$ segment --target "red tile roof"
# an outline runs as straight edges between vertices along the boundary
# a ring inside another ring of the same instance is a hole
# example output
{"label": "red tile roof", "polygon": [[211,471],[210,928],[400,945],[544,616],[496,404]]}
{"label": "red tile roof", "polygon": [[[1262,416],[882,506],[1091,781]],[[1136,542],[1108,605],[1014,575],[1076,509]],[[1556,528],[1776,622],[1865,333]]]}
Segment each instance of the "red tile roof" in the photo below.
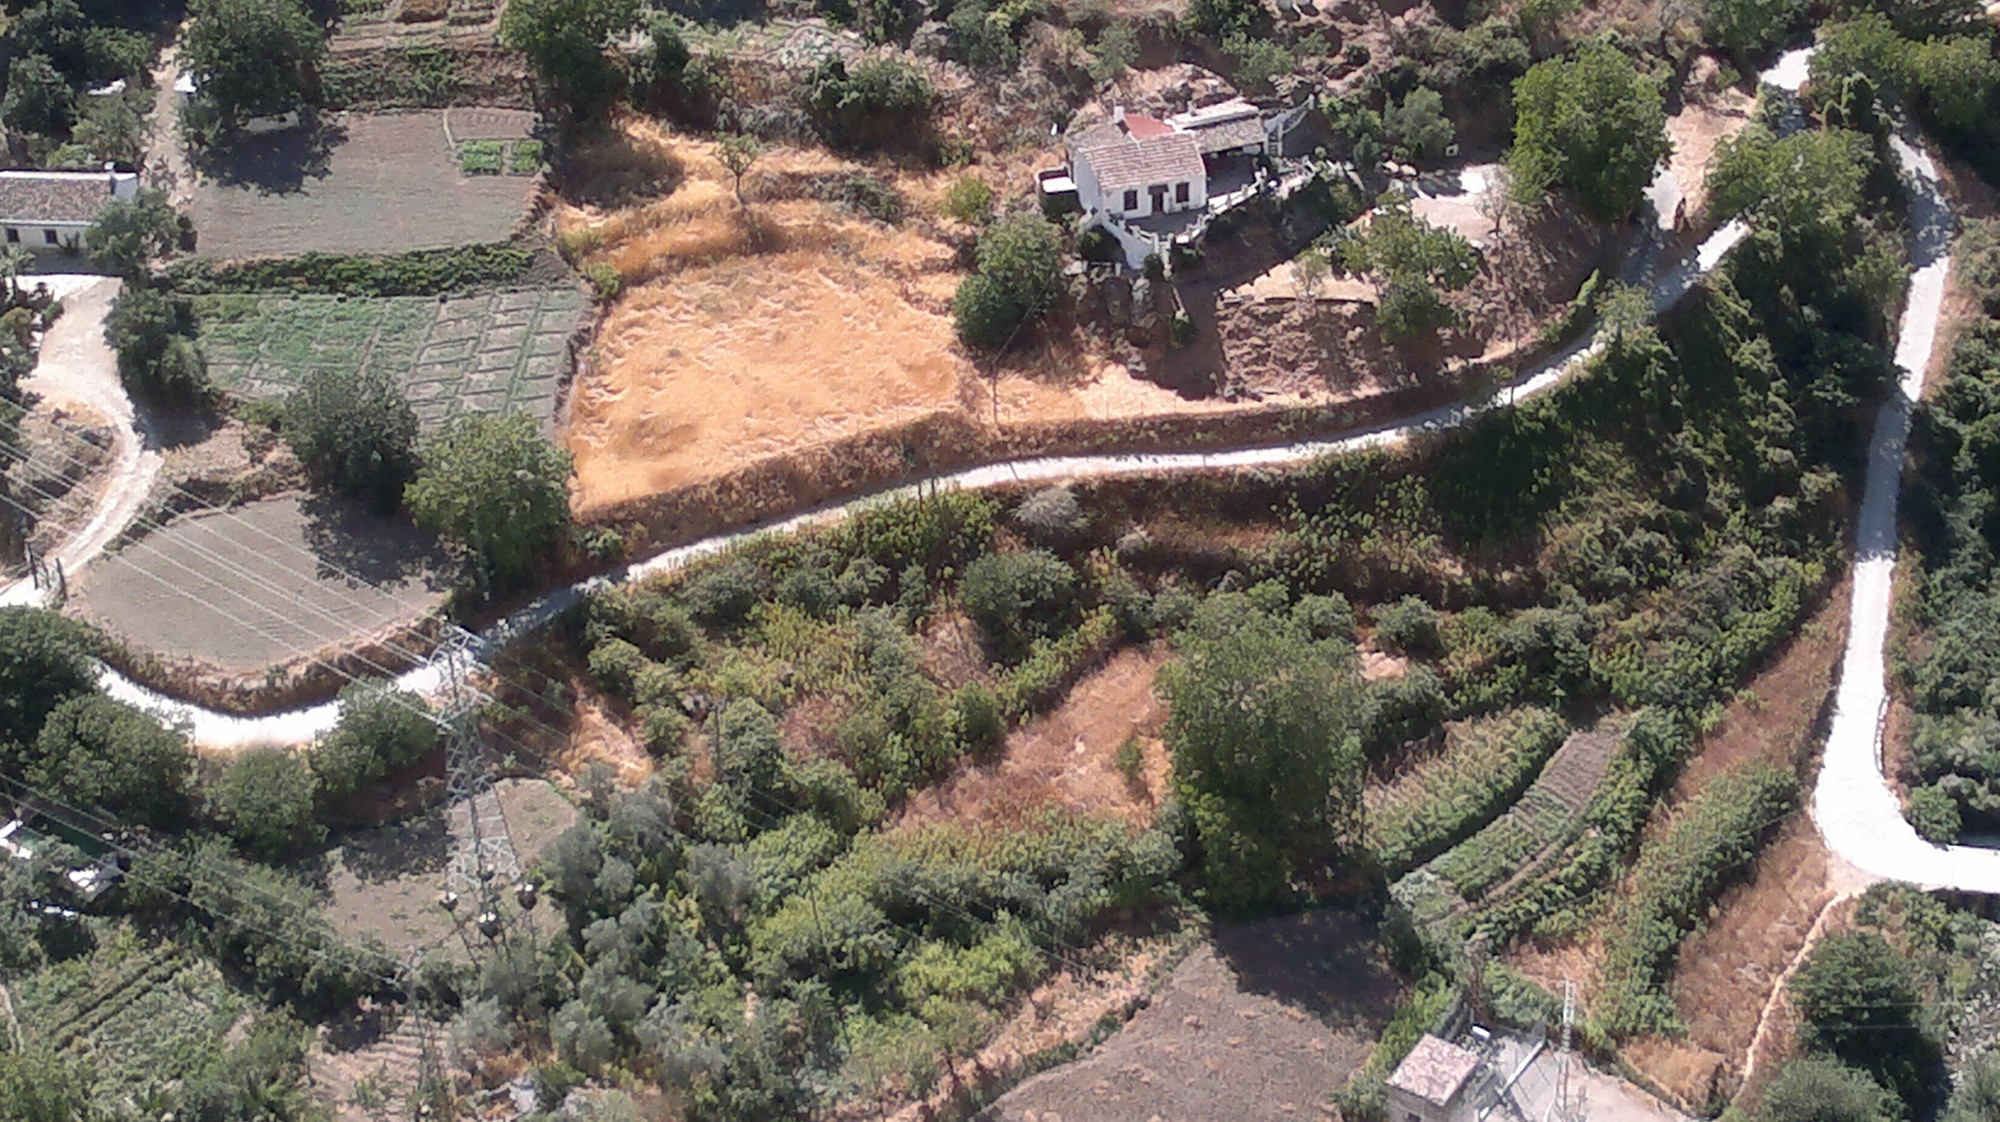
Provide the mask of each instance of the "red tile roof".
{"label": "red tile roof", "polygon": [[95,173],[0,173],[0,222],[16,224],[59,223],[89,223],[112,195],[107,175]]}
{"label": "red tile roof", "polygon": [[1167,122],[1151,117],[1128,114],[1124,119],[1124,127],[1127,134],[1133,137],[1142,139],[1170,134],[1175,130]]}

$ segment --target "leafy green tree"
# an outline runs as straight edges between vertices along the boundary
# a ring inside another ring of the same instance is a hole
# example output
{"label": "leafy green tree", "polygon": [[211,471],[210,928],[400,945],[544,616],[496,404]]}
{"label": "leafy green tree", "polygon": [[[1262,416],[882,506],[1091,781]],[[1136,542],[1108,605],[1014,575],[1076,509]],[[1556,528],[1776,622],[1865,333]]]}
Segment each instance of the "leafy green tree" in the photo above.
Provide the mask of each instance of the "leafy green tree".
{"label": "leafy green tree", "polygon": [[1785,240],[1811,239],[1819,243],[1841,236],[1857,219],[1872,157],[1870,144],[1859,134],[1838,129],[1809,131],[1778,139],[1766,128],[1754,124],[1718,146],[1706,180],[1710,208],[1718,219],[1744,217],[1754,225],[1769,226]]}
{"label": "leafy green tree", "polygon": [[1232,33],[1247,34],[1256,24],[1262,15],[1261,5],[1255,0],[1190,0],[1184,18],[1185,25],[1198,33],[1220,42]]}
{"label": "leafy green tree", "polygon": [[183,1082],[176,1093],[179,1116],[193,1122],[290,1122],[324,1116],[324,1107],[313,1098],[306,1059],[310,1032],[296,1020],[283,1014],[261,1016],[251,1027],[246,1038],[228,1046]]}
{"label": "leafy green tree", "polygon": [[79,1122],[92,1116],[87,1084],[73,1057],[37,1051],[22,1052],[9,1050],[0,1052],[0,1120],[7,1122]]}
{"label": "leafy green tree", "polygon": [[313,746],[310,758],[317,794],[323,803],[336,804],[393,771],[415,764],[436,752],[442,737],[421,699],[383,683],[358,682],[341,691],[339,723]]}
{"label": "leafy green tree", "polygon": [[1991,121],[1989,115],[1995,89],[2000,87],[2000,61],[1994,58],[1991,34],[1932,38],[1914,48],[1911,58],[1912,75],[1930,114],[1950,129],[1974,130]]}
{"label": "leafy green tree", "polygon": [[1805,1056],[1787,1064],[1764,1091],[1757,1122],[1895,1122],[1903,1115],[1887,1091],[1866,1073],[1821,1056]]}
{"label": "leafy green tree", "polygon": [[1898,34],[1914,40],[1964,28],[1983,18],[1984,12],[1980,0],[1837,0],[1832,6],[1836,18],[1850,19],[1872,14],[1892,19]]}
{"label": "leafy green tree", "polygon": [[1592,42],[1571,57],[1540,62],[1515,83],[1515,135],[1509,162],[1517,192],[1525,202],[1537,201],[1555,187],[1570,187],[1587,213],[1602,220],[1620,220],[1637,209],[1658,165],[1672,151],[1660,87],[1628,56],[1606,43]]}
{"label": "leafy green tree", "polygon": [[1869,1073],[1908,1102],[1924,1101],[1939,1060],[1939,1050],[1922,1023],[1926,1003],[1908,959],[1874,931],[1855,931],[1828,936],[1815,946],[1789,983],[1789,993],[1803,1020],[1803,1041]]}
{"label": "leafy green tree", "polygon": [[1020,60],[1020,47],[1015,37],[1014,24],[1008,7],[992,8],[983,0],[958,0],[945,20],[952,56],[967,65],[980,70],[999,71],[1011,70]]}
{"label": "leafy green tree", "polygon": [[186,71],[196,77],[199,97],[211,108],[227,131],[251,117],[311,107],[317,103],[319,67],[326,53],[325,35],[299,0],[191,0],[180,56]]}
{"label": "leafy green tree", "polygon": [[1061,243],[1057,228],[1035,213],[1018,213],[995,221],[982,233],[978,245],[976,271],[962,282],[954,298],[954,314],[959,334],[969,346],[995,350],[1006,345],[1022,326],[1038,318],[1051,304],[1057,290],[1061,263]]}
{"label": "leafy green tree", "polygon": [[211,810],[235,840],[249,853],[273,859],[291,855],[318,841],[321,834],[314,820],[315,799],[313,774],[301,754],[285,748],[258,748],[247,750],[231,760],[207,792]]}
{"label": "leafy green tree", "polygon": [[569,453],[546,439],[529,416],[517,414],[462,416],[423,445],[423,464],[405,495],[417,523],[438,533],[469,562],[481,584],[492,589],[511,589],[532,576],[539,565],[557,556],[571,528],[567,488],[573,465]]}
{"label": "leafy green tree", "polygon": [[187,404],[202,400],[210,391],[205,362],[193,340],[198,328],[192,303],[187,297],[144,286],[128,286],[117,296],[106,318],[105,337],[116,353],[120,374],[125,386],[137,396],[164,403]]}
{"label": "leafy green tree", "polygon": [[197,757],[183,731],[162,726],[157,719],[129,705],[92,692],[71,697],[51,711],[35,740],[25,772],[28,783],[78,807],[94,807],[161,827],[173,825],[187,813]]}
{"label": "leafy green tree", "polygon": [[1394,192],[1383,195],[1363,234],[1341,243],[1342,260],[1349,269],[1371,275],[1380,291],[1378,318],[1384,337],[1393,342],[1429,333],[1460,322],[1461,314],[1444,301],[1441,292],[1463,289],[1477,273],[1478,255],[1468,242],[1454,231],[1430,225],[1411,211],[1408,199]]}
{"label": "leafy green tree", "polygon": [[763,153],[763,143],[753,135],[742,133],[732,133],[722,139],[717,148],[718,159],[732,176],[734,191],[739,207],[747,205],[743,192],[743,179]]}
{"label": "leafy green tree", "polygon": [[1776,45],[1800,22],[1806,11],[1804,0],[1700,0],[1700,16],[1704,33],[1709,41],[1735,54],[1740,60],[1753,53]]}
{"label": "leafy green tree", "polygon": [[1186,812],[1209,896],[1221,909],[1236,910],[1283,904],[1332,873],[1360,841],[1364,763],[1351,724],[1360,694],[1351,663],[1341,664],[1292,619],[1261,611],[1243,594],[1215,594],[1205,601],[1176,640],[1182,658],[1163,675],[1171,710],[1165,734],[1173,758],[1173,788]]}
{"label": "leafy green tree", "polygon": [[1404,160],[1436,161],[1455,140],[1455,128],[1444,113],[1442,96],[1436,90],[1420,86],[1410,91],[1400,103],[1388,107],[1383,116],[1384,129]]}
{"label": "leafy green tree", "polygon": [[95,634],[83,625],[51,611],[7,605],[0,608],[0,744],[28,745],[34,741],[48,715],[70,698],[95,692],[98,679],[94,659],[99,646]]}
{"label": "leafy green tree", "polygon": [[180,238],[180,217],[163,191],[148,188],[141,190],[133,199],[110,202],[101,208],[85,234],[85,247],[93,262],[132,284],[148,276],[153,261],[173,251]]}
{"label": "leafy green tree", "polygon": [[127,166],[135,166],[142,161],[147,137],[147,123],[126,97],[89,98],[72,132],[72,142],[89,153],[94,167],[108,161]]}
{"label": "leafy green tree", "polygon": [[1111,82],[1122,76],[1137,60],[1139,52],[1137,35],[1131,24],[1115,21],[1108,24],[1098,36],[1091,48],[1091,60],[1088,66],[1088,72],[1093,80],[1100,83]]}
{"label": "leafy green tree", "polygon": [[8,69],[5,97],[0,100],[0,118],[8,129],[18,134],[52,137],[67,135],[75,117],[75,97],[69,82],[44,55],[30,55],[13,60]]}
{"label": "leafy green tree", "polygon": [[1235,64],[1234,77],[1238,85],[1247,90],[1261,92],[1270,91],[1278,78],[1292,71],[1297,61],[1291,49],[1280,41],[1239,31],[1230,33],[1223,41],[1224,51]]}
{"label": "leafy green tree", "polygon": [[605,52],[618,38],[639,27],[645,10],[641,0],[517,0],[506,5],[498,32],[502,44],[525,55],[540,81],[581,117],[592,117],[607,107],[617,91],[618,71]]}
{"label": "leafy green tree", "polygon": [[851,70],[837,54],[828,54],[800,87],[800,99],[821,136],[832,146],[859,150],[906,142],[923,133],[933,97],[932,87],[921,71],[907,61],[891,56],[870,57],[857,62]]}
{"label": "leafy green tree", "polygon": [[406,397],[386,369],[371,365],[349,370],[321,366],[309,370],[298,388],[284,399],[283,435],[316,486],[359,498],[380,514],[395,511],[417,467],[416,447],[418,420]]}

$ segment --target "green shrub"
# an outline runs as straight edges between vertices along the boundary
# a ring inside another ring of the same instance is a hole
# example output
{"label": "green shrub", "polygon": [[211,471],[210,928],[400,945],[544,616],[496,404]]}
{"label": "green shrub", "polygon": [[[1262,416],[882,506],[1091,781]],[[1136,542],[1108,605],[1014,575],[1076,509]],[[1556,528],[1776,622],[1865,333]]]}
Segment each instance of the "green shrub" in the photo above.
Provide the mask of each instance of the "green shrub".
{"label": "green shrub", "polygon": [[850,68],[838,55],[828,54],[800,87],[800,99],[824,140],[837,148],[864,149],[895,145],[924,134],[933,94],[930,83],[913,64],[892,56],[869,57]]}
{"label": "green shrub", "polygon": [[1910,793],[1906,809],[1906,816],[1918,833],[1926,840],[1939,845],[1953,844],[1957,841],[1963,825],[1958,800],[1938,783],[1916,788]]}
{"label": "green shrub", "polygon": [[964,607],[992,645],[1004,652],[1021,653],[1036,639],[1048,638],[1067,628],[1074,621],[1078,592],[1075,570],[1055,555],[1040,549],[1020,552],[987,554],[973,561],[965,570],[960,591]]}
{"label": "green shrub", "polygon": [[863,172],[849,172],[824,177],[815,183],[815,193],[818,197],[889,225],[902,222],[906,208],[904,199],[894,186],[878,176]]}
{"label": "green shrub", "polygon": [[506,144],[498,140],[468,140],[460,143],[457,155],[458,164],[461,172],[467,175],[500,175],[505,169]]}
{"label": "green shrub", "polygon": [[1056,227],[1037,215],[1023,213],[1002,218],[986,228],[979,239],[976,271],[962,281],[952,303],[959,336],[967,345],[990,350],[1007,346],[1021,329],[1039,318],[1054,302],[1060,282],[1061,249]]}
{"label": "green shrub", "polygon": [[1411,596],[1375,610],[1375,641],[1382,649],[1415,657],[1436,656],[1442,648],[1438,616],[1435,609],[1421,598]]}
{"label": "green shrub", "polygon": [[956,179],[946,193],[942,202],[942,210],[949,217],[969,225],[982,225],[992,216],[994,189],[979,175],[967,174]]}

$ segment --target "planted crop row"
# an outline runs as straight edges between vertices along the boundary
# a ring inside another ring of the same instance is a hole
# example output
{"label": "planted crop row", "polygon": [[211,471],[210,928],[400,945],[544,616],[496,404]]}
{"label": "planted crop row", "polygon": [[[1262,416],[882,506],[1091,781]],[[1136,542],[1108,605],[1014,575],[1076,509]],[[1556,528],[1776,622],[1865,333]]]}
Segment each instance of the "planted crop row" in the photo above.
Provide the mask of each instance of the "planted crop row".
{"label": "planted crop row", "polygon": [[1636,869],[1637,894],[1618,912],[1607,941],[1607,957],[1601,972],[1597,1016],[1601,1026],[1614,1035],[1624,1036],[1642,1032],[1671,1032],[1680,1027],[1673,1005],[1659,986],[1678,946],[1696,927],[1710,900],[1754,860],[1762,840],[1792,807],[1798,790],[1795,776],[1767,763],[1754,763],[1731,772],[1707,786],[1665,836],[1641,850]]}
{"label": "planted crop row", "polygon": [[1469,901],[1475,901],[1529,863],[1537,854],[1563,841],[1573,830],[1580,815],[1547,790],[1536,787],[1503,816],[1434,861],[1430,867]]}
{"label": "planted crop row", "polygon": [[1561,718],[1547,709],[1525,708],[1456,727],[1447,737],[1445,750],[1398,779],[1370,807],[1372,841],[1387,874],[1397,876],[1468,838],[1518,798],[1562,742],[1567,728]]}

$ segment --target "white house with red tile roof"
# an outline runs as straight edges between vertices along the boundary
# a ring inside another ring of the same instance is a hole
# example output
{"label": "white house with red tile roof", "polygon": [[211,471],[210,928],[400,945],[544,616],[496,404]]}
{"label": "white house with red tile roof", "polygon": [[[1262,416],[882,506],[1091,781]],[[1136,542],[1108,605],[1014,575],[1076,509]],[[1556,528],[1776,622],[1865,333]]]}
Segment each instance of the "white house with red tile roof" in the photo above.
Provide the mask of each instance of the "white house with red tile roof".
{"label": "white house with red tile roof", "polygon": [[1121,108],[1114,110],[1112,119],[1071,136],[1066,142],[1070,175],[1085,213],[1111,215],[1132,219],[1204,208],[1207,201],[1207,171],[1197,139],[1156,118],[1127,113]]}

